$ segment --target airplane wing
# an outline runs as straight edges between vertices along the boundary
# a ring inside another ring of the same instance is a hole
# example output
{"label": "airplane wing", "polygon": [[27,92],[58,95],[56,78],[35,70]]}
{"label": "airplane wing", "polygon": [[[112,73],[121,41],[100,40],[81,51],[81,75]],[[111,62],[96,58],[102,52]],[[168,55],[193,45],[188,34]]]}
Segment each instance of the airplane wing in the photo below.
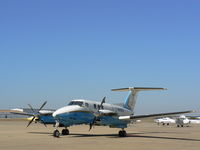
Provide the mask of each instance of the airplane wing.
{"label": "airplane wing", "polygon": [[14,110],[0,110],[0,112],[6,113],[15,112],[22,112],[22,111],[18,109],[19,110],[16,109],[12,109]]}
{"label": "airplane wing", "polygon": [[29,116],[35,116],[33,114],[29,113],[17,112],[10,112],[10,113],[18,115],[22,115]]}
{"label": "airplane wing", "polygon": [[152,117],[165,116],[174,115],[178,114],[191,113],[195,111],[193,111],[189,110],[191,111],[186,111],[176,112],[162,113],[154,114],[140,115],[125,116],[121,116],[120,115],[119,120],[132,120],[137,119],[148,118]]}

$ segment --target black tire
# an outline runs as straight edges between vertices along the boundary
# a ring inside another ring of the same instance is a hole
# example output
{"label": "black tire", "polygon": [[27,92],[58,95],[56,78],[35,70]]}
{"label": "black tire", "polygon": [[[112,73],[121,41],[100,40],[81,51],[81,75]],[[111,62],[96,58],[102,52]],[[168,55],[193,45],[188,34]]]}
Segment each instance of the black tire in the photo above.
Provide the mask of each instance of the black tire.
{"label": "black tire", "polygon": [[122,133],[121,129],[118,133],[118,136],[121,137],[122,137]]}
{"label": "black tire", "polygon": [[182,124],[181,127],[184,127]]}
{"label": "black tire", "polygon": [[60,132],[57,130],[56,129],[53,133],[53,136],[59,138],[60,136]]}
{"label": "black tire", "polygon": [[67,129],[63,129],[62,131],[62,135],[69,135],[69,130]]}
{"label": "black tire", "polygon": [[126,131],[122,131],[123,137],[126,137]]}
{"label": "black tire", "polygon": [[118,137],[126,137],[126,131],[122,130],[120,130],[118,135],[120,136]]}
{"label": "black tire", "polygon": [[179,125],[176,126],[179,127]]}

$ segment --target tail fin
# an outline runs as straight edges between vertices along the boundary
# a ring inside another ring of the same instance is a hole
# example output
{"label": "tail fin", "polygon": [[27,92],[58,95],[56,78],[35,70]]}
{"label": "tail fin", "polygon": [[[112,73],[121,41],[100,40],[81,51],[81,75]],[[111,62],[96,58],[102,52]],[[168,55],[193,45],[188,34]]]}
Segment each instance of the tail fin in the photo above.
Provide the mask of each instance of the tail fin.
{"label": "tail fin", "polygon": [[111,90],[113,91],[130,91],[130,92],[127,98],[124,103],[124,107],[128,109],[133,111],[135,106],[137,97],[137,93],[140,91],[144,91],[157,90],[168,90],[165,88],[160,88],[144,87],[131,87],[127,88],[113,89]]}

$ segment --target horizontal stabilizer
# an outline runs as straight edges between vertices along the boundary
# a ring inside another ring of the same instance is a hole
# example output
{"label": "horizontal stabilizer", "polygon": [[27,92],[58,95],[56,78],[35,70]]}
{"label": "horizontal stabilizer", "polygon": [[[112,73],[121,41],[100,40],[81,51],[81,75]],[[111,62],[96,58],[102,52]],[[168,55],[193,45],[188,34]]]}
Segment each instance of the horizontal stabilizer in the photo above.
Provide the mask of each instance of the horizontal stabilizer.
{"label": "horizontal stabilizer", "polygon": [[148,87],[128,87],[130,88],[125,88],[113,89],[110,91],[134,91],[132,90],[137,91],[142,91],[155,90],[168,90],[166,88],[162,88]]}

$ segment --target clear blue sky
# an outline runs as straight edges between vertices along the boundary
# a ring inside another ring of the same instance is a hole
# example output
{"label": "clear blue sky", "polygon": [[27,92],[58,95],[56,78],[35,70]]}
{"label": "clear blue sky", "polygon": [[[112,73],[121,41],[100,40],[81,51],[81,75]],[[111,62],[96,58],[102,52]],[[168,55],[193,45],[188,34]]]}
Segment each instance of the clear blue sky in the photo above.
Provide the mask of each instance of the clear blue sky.
{"label": "clear blue sky", "polygon": [[118,88],[132,86],[144,86],[165,87],[169,89],[168,91],[144,92],[139,94],[136,109],[136,113],[148,113],[164,111],[176,111],[190,109],[200,110],[200,104],[200,6],[200,2],[195,0],[189,1],[180,0],[156,1],[143,0],[139,1],[127,0],[123,1],[115,0],[103,0],[99,1],[89,0],[62,1],[48,0],[34,0],[30,1],[24,0],[9,0],[0,2],[0,109],[20,107],[26,107],[28,102],[37,108],[44,100],[48,100],[47,108],[58,108],[66,105],[68,100],[72,99],[81,98],[99,101],[105,96],[107,96],[107,102],[114,103],[123,102],[127,93],[110,92],[110,88]]}

